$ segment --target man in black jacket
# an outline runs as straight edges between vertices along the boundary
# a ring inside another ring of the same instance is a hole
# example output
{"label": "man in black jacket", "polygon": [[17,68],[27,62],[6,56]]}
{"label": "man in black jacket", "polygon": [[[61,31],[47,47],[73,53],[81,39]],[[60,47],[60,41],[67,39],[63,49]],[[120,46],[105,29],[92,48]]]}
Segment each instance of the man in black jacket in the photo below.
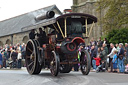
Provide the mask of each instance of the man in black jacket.
{"label": "man in black jacket", "polygon": [[91,48],[91,57],[93,69],[94,72],[96,69],[96,61],[97,60],[93,59],[97,57],[97,51],[95,47],[95,46],[94,44]]}
{"label": "man in black jacket", "polygon": [[31,39],[35,39],[36,33],[35,35],[35,30],[33,28],[29,34],[29,38]]}
{"label": "man in black jacket", "polygon": [[124,60],[124,53],[123,44],[121,43],[120,42],[119,47],[120,49],[118,53],[118,62],[119,72],[123,73],[125,71]]}
{"label": "man in black jacket", "polygon": [[46,44],[47,39],[45,31],[42,30],[42,28],[39,28],[39,34],[37,34],[39,43],[40,43],[41,48],[43,44]]}
{"label": "man in black jacket", "polygon": [[13,50],[12,54],[11,52],[11,57],[13,61],[13,68],[16,68],[17,66],[17,60],[18,52],[17,54],[16,50]]}

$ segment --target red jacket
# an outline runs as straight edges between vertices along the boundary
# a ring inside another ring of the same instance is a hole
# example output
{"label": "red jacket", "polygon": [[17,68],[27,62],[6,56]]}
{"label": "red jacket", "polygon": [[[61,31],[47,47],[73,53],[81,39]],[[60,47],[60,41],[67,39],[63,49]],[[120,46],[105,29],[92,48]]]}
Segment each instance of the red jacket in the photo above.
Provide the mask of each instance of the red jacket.
{"label": "red jacket", "polygon": [[100,62],[101,58],[94,58],[96,61],[96,66],[99,66],[100,64]]}

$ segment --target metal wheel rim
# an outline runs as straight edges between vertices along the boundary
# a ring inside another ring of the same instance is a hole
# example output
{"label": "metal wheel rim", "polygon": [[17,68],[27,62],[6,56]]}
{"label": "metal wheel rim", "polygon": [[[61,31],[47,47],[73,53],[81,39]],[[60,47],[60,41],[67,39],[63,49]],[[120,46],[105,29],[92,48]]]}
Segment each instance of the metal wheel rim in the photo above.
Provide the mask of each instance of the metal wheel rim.
{"label": "metal wheel rim", "polygon": [[27,51],[26,56],[26,65],[27,69],[30,74],[34,73],[35,66],[36,62],[36,53],[34,44],[31,40],[29,41],[28,42],[26,48],[26,53]]}

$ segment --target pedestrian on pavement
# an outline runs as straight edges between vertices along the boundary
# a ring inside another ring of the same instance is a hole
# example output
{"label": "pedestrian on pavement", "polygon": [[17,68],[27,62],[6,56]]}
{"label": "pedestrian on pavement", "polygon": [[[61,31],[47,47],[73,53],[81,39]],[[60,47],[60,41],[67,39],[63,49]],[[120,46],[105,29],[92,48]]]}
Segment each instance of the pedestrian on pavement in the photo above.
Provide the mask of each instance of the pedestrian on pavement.
{"label": "pedestrian on pavement", "polygon": [[121,44],[120,42],[119,47],[120,49],[118,53],[118,62],[119,72],[122,73],[125,71],[124,60],[124,50],[122,42]]}

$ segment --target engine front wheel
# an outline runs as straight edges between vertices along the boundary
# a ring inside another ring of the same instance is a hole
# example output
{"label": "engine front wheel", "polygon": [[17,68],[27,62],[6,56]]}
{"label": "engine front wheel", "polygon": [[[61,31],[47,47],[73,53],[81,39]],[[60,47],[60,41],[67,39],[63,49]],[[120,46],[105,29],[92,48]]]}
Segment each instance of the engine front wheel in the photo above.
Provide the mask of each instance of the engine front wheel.
{"label": "engine front wheel", "polygon": [[82,50],[81,53],[80,59],[81,65],[81,67],[80,68],[83,75],[88,75],[90,71],[91,65],[91,61],[89,53],[85,50]]}

